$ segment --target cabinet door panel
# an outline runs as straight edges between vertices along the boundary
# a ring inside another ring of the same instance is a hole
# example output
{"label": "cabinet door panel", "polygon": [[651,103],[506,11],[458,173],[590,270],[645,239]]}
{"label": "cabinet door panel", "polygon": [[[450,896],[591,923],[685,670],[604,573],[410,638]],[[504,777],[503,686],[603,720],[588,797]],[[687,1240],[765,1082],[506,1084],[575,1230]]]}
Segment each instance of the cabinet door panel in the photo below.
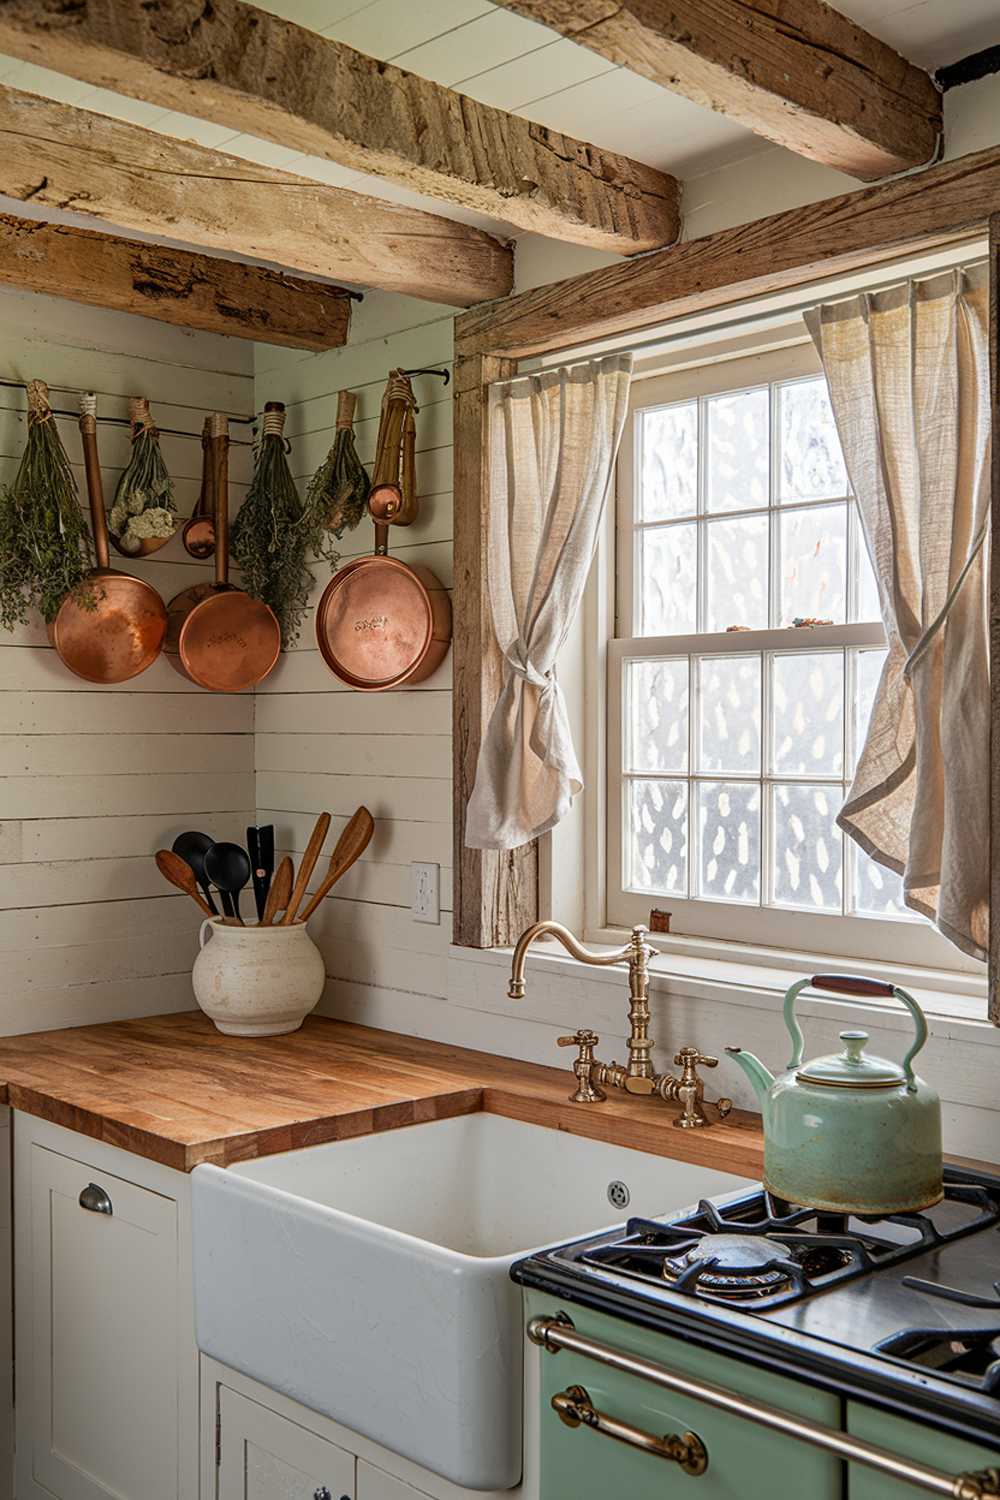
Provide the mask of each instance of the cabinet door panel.
{"label": "cabinet door panel", "polygon": [[328,1500],[354,1500],[354,1456],[255,1402],[223,1386],[219,1388],[219,1409],[221,1444],[218,1500]]}
{"label": "cabinet door panel", "polygon": [[359,1459],[357,1467],[357,1500],[428,1500],[423,1492],[419,1491],[388,1473]]}
{"label": "cabinet door panel", "polygon": [[[32,1242],[33,1476],[63,1500],[175,1500],[178,1492],[178,1239],[176,1202],[34,1144],[31,1157]],[[88,1211],[79,1200],[94,1185],[106,1195],[111,1212]]]}

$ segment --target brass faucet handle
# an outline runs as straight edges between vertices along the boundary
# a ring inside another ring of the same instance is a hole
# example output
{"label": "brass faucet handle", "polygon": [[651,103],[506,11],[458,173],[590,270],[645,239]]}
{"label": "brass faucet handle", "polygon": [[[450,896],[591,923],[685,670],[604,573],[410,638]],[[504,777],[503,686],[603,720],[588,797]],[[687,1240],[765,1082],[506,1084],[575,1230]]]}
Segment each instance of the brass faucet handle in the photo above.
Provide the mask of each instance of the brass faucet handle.
{"label": "brass faucet handle", "polygon": [[588,1029],[581,1029],[571,1035],[562,1036],[557,1039],[557,1045],[561,1047],[576,1046],[580,1048],[582,1053],[586,1050],[592,1051],[599,1043],[600,1039],[598,1034]]}
{"label": "brass faucet handle", "polygon": [[718,1057],[702,1054],[698,1048],[690,1046],[684,1046],[678,1051],[674,1058],[675,1065],[680,1066],[687,1072],[692,1072],[700,1066],[715,1068],[719,1061]]}
{"label": "brass faucet handle", "polygon": [[579,1049],[578,1056],[573,1065],[573,1070],[577,1080],[577,1088],[570,1097],[570,1102],[581,1103],[594,1103],[603,1101],[607,1096],[593,1081],[595,1066],[594,1050],[600,1039],[597,1033],[588,1029],[581,1029],[571,1035],[559,1037],[556,1044],[561,1047],[575,1046]]}

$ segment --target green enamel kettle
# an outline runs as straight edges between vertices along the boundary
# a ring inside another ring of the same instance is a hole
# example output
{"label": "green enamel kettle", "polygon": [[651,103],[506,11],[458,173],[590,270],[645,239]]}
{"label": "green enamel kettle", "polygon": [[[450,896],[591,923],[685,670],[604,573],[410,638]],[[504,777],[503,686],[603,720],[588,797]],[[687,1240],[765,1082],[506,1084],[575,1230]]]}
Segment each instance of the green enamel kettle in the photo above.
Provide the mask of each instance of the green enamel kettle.
{"label": "green enamel kettle", "polygon": [[[926,1020],[917,1002],[903,988],[856,976],[820,975],[794,982],[784,998],[784,1021],[793,1043],[791,1062],[777,1078],[752,1054],[738,1047],[725,1048],[750,1079],[761,1105],[765,1143],[764,1186],[785,1202],[825,1211],[875,1216],[921,1210],[941,1200],[943,1193],[940,1101],[934,1090],[914,1074],[912,1063],[928,1037]],[[843,1051],[803,1063],[804,1038],[794,1010],[800,993],[808,989],[868,998],[894,998],[910,1009],[916,1036],[900,1064],[865,1052],[868,1035],[864,1030],[842,1030]]]}

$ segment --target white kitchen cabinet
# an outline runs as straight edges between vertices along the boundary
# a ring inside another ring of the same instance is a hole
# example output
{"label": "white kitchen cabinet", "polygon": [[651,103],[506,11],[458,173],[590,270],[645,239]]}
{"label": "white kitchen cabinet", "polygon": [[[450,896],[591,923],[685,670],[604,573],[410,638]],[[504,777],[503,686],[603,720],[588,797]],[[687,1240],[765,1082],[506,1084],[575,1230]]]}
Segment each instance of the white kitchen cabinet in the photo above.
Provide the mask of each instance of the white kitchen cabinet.
{"label": "white kitchen cabinet", "polygon": [[357,1466],[357,1493],[356,1500],[427,1500],[423,1493],[382,1470],[359,1459]]}
{"label": "white kitchen cabinet", "polygon": [[219,1451],[217,1500],[355,1500],[355,1456],[249,1398],[224,1387],[219,1390]]}
{"label": "white kitchen cabinet", "polygon": [[184,1178],[164,1168],[20,1114],[15,1117],[16,1326],[17,1352],[17,1500],[193,1500],[197,1492],[197,1357],[193,1342],[191,1297],[182,1232]]}

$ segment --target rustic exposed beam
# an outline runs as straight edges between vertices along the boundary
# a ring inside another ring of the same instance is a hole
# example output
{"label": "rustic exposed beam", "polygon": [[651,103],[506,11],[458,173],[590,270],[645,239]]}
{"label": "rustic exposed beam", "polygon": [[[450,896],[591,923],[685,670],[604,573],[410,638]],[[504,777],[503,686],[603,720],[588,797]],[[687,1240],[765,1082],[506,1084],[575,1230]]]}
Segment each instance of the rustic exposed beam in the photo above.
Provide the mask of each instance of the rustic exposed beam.
{"label": "rustic exposed beam", "polygon": [[292,277],[264,268],[67,226],[0,214],[0,283],[95,306],[117,310],[192,329],[235,336],[270,344],[320,351],[346,344],[350,313],[350,294],[335,286]]}
{"label": "rustic exposed beam", "polygon": [[0,0],[0,50],[86,81],[261,136],[547,236],[628,254],[672,243],[679,234],[679,190],[676,180],[647,166],[513,116],[364,55],[347,46],[237,0],[214,0],[210,6],[188,0]]}
{"label": "rustic exposed beam", "polygon": [[466,312],[456,319],[456,357],[489,354],[522,357],[662,324],[666,320],[740,301],[752,296],[806,285],[820,276],[860,269],[899,254],[903,248],[927,248],[966,236],[986,223],[1000,199],[1000,147],[991,147],[896,181],[820,201],[666,249],[635,261],[619,263]]}
{"label": "rustic exposed beam", "polygon": [[91,215],[120,226],[229,253],[236,252],[308,274],[318,274],[462,307],[510,292],[513,254],[491,236],[461,223],[265,167],[80,109],[0,86],[0,195]]}
{"label": "rustic exposed beam", "polygon": [[867,181],[933,161],[942,131],[941,95],[928,75],[821,0],[630,0],[497,0],[499,5],[550,27],[607,59],[697,103],[727,115],[781,146]]}
{"label": "rustic exposed beam", "polygon": [[455,509],[454,571],[453,766],[455,797],[454,842],[455,895],[453,941],[472,948],[510,945],[538,917],[537,842],[509,851],[470,849],[464,843],[467,805],[475,780],[480,745],[502,683],[502,658],[492,625],[487,567],[490,503],[490,445],[487,439],[490,384],[516,372],[512,361],[473,357],[456,367],[454,411],[455,491],[463,500]]}

